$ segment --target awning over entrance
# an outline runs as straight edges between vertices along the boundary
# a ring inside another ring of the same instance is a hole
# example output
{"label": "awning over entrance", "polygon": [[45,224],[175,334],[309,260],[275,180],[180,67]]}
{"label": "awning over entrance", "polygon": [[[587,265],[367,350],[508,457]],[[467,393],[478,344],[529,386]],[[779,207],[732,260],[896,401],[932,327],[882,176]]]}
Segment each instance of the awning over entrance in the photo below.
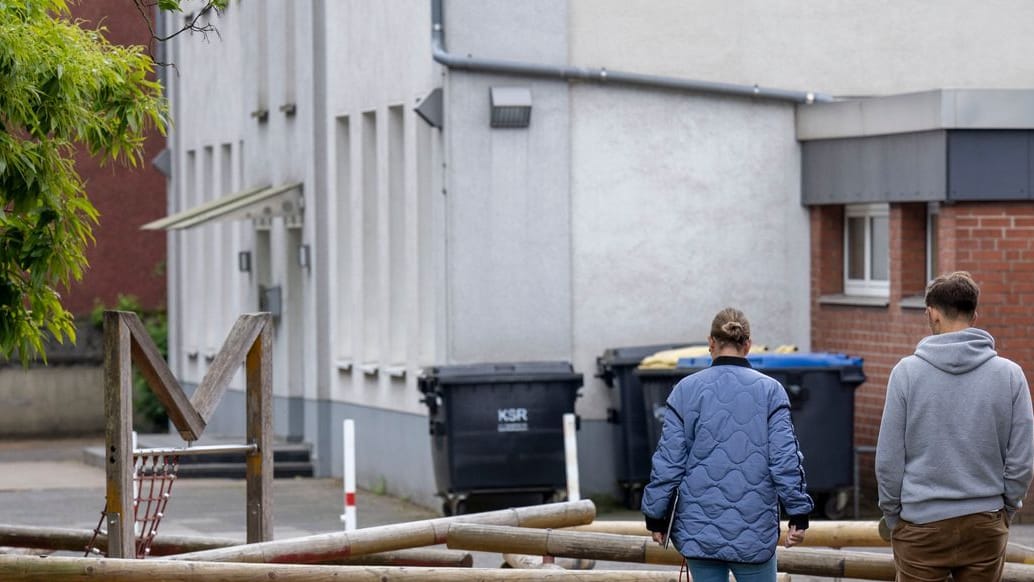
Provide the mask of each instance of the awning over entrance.
{"label": "awning over entrance", "polygon": [[274,187],[264,186],[225,196],[198,206],[143,225],[140,229],[151,230],[172,230],[185,229],[211,222],[227,220],[269,218],[275,216],[283,216],[300,215],[304,206],[301,183],[291,183]]}

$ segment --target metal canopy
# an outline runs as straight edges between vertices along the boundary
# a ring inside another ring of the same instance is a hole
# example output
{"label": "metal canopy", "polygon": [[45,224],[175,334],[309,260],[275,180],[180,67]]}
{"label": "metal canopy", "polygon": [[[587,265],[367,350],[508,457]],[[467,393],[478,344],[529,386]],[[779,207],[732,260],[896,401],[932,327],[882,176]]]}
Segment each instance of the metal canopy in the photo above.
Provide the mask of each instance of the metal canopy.
{"label": "metal canopy", "polygon": [[301,183],[292,183],[273,187],[265,186],[247,190],[220,198],[143,225],[140,229],[151,230],[176,230],[190,228],[211,222],[238,219],[253,219],[283,216],[300,215],[304,206]]}
{"label": "metal canopy", "polygon": [[943,90],[823,103],[797,109],[797,139],[802,143],[802,203],[806,205],[893,202],[1034,200],[1034,90]]}

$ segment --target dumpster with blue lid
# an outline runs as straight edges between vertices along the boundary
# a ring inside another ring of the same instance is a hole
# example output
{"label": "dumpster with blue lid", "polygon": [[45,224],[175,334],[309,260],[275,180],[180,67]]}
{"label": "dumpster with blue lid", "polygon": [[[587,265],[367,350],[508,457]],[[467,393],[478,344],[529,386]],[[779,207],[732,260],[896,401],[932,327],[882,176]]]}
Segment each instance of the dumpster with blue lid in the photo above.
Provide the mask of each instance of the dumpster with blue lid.
{"label": "dumpster with blue lid", "polygon": [[[842,517],[849,498],[842,493],[853,485],[853,464],[854,390],[865,381],[862,358],[830,353],[759,353],[747,356],[753,367],[780,382],[788,394],[792,417],[803,457],[809,491],[816,497],[816,506],[829,517]],[[651,442],[655,446],[660,437],[666,400],[679,380],[711,365],[710,357],[680,358],[676,369],[637,369],[636,374],[641,382]]]}
{"label": "dumpster with blue lid", "polygon": [[572,413],[583,379],[568,362],[516,362],[441,366],[425,369],[417,383],[429,412],[432,458],[439,495],[444,498],[443,511],[447,515],[464,513],[471,497],[510,499],[519,494],[523,500],[536,495],[539,502],[562,497],[566,490],[566,480],[562,420],[564,413]]}

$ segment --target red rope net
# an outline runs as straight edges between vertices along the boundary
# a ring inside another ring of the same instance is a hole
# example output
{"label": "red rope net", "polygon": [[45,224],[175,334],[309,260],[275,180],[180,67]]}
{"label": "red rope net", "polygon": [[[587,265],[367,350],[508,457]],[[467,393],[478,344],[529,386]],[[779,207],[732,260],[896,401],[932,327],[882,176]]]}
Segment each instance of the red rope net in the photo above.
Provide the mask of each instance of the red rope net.
{"label": "red rope net", "polygon": [[[173,484],[176,479],[179,460],[179,455],[171,452],[151,455],[134,455],[134,497],[133,510],[134,530],[136,538],[136,558],[146,558],[150,553],[151,544],[158,532],[158,526],[165,513]],[[102,509],[100,520],[86,549],[86,556],[97,555],[108,555],[97,544],[98,537],[107,535],[105,520],[105,513]]]}

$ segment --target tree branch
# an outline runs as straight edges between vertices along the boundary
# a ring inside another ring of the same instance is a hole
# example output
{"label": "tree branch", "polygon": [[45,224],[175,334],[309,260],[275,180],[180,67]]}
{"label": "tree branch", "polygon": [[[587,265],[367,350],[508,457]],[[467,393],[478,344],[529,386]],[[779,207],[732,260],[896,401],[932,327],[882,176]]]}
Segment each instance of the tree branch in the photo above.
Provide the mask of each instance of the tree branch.
{"label": "tree branch", "polygon": [[221,38],[219,31],[215,26],[209,23],[199,25],[199,20],[204,16],[214,11],[218,13],[221,7],[225,5],[225,0],[206,0],[205,4],[191,17],[190,21],[174,32],[165,36],[160,36],[156,34],[149,11],[159,4],[156,0],[133,0],[134,5],[146,24],[151,37],[148,43],[148,54],[157,66],[171,66],[175,68],[175,64],[158,61],[155,56],[154,49],[156,43],[168,41],[185,32],[200,33],[207,42],[209,33],[214,33]]}

